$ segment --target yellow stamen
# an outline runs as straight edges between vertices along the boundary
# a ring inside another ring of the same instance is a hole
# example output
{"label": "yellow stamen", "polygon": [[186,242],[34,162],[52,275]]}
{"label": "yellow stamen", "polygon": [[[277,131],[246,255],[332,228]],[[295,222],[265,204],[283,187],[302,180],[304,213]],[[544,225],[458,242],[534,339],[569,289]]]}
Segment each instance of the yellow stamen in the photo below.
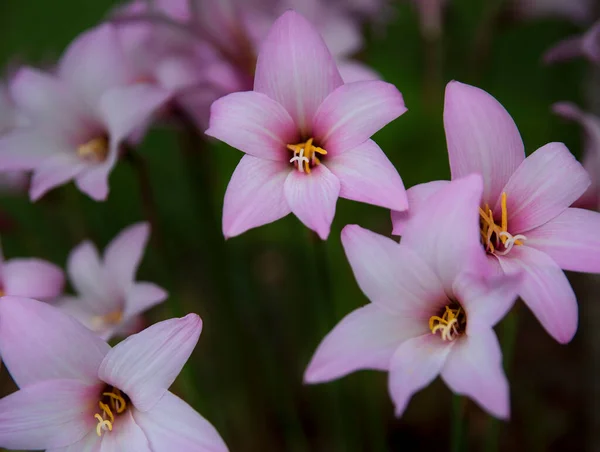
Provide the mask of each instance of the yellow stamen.
{"label": "yellow stamen", "polygon": [[[112,388],[112,391],[108,392],[103,392],[102,395],[103,399],[99,401],[98,404],[101,412],[94,414],[94,418],[98,421],[96,428],[96,432],[98,436],[102,436],[103,432],[107,431],[113,431],[113,428],[115,420],[115,415],[113,409],[117,414],[122,414],[127,408],[127,403],[125,399],[117,388]],[[103,400],[108,401],[110,405],[104,402]]]}
{"label": "yellow stamen", "polygon": [[103,393],[103,396],[107,396],[111,399],[111,403],[115,409],[116,409],[118,414],[120,414],[124,412],[127,406],[125,401],[124,399],[120,394],[120,391],[117,390],[119,393],[117,394],[113,392],[107,392]]}
{"label": "yellow stamen", "polygon": [[81,145],[77,149],[77,154],[85,160],[93,162],[98,163],[105,161],[107,157],[109,150],[109,145],[108,140],[105,136],[101,136],[92,139],[89,141]]}
{"label": "yellow stamen", "polygon": [[429,328],[434,335],[439,331],[441,331],[441,337],[445,342],[446,340],[451,341],[457,338],[462,332],[466,323],[466,318],[461,306],[455,309],[448,306],[446,306],[442,318],[436,315],[429,318]]}
{"label": "yellow stamen", "polygon": [[320,160],[317,156],[317,154],[326,155],[327,151],[324,149],[313,145],[313,137],[303,143],[293,144],[287,144],[287,149],[295,153],[291,160],[290,158],[290,163],[293,163],[300,172],[305,172],[310,175],[311,168],[320,164]]}
{"label": "yellow stamen", "polygon": [[[500,225],[496,224],[493,216],[493,212],[487,204],[484,208],[479,207],[480,221],[480,230],[482,242],[489,253],[494,254],[506,254],[515,245],[522,245],[526,237],[523,235],[512,236],[508,231],[508,220],[507,195],[504,191],[501,196],[501,218]],[[500,244],[504,245],[505,251],[497,251]]]}
{"label": "yellow stamen", "polygon": [[123,315],[122,311],[115,311],[103,316],[96,316],[92,317],[91,322],[91,327],[93,330],[98,332],[104,330],[108,326],[116,326],[120,324],[123,319]]}

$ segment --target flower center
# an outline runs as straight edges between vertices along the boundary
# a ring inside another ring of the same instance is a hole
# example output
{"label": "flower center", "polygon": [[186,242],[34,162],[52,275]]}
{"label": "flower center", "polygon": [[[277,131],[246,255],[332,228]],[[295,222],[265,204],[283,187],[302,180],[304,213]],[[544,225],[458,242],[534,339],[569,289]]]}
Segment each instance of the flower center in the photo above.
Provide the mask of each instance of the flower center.
{"label": "flower center", "polygon": [[113,431],[113,427],[117,416],[123,414],[127,409],[130,401],[127,395],[123,393],[117,388],[108,385],[101,394],[100,399],[98,403],[100,411],[93,416],[98,422],[96,428],[96,433],[100,438],[105,431]]}
{"label": "flower center", "polygon": [[453,341],[465,332],[467,320],[465,311],[458,302],[453,302],[444,307],[442,311],[436,315],[431,316],[429,320],[429,327],[432,333],[435,334],[440,330],[442,340]]}
{"label": "flower center", "polygon": [[292,145],[288,143],[287,149],[293,152],[294,156],[289,161],[294,165],[298,171],[310,174],[312,168],[320,164],[320,160],[317,156],[317,154],[326,155],[327,151],[319,147],[313,145],[313,137],[306,141],[307,142]]}
{"label": "flower center", "polygon": [[108,140],[106,136],[101,136],[92,139],[89,141],[81,145],[77,149],[77,154],[83,159],[87,161],[95,163],[99,163],[105,161],[107,157],[109,150],[109,145]]}
{"label": "flower center", "polygon": [[94,331],[98,331],[102,330],[106,326],[116,326],[120,324],[123,319],[123,315],[122,311],[115,311],[108,314],[101,316],[95,316],[92,318],[91,325]]}
{"label": "flower center", "polygon": [[527,237],[521,234],[512,236],[508,231],[507,197],[506,193],[502,193],[501,198],[501,221],[500,225],[496,224],[493,215],[492,211],[486,203],[485,208],[479,208],[481,241],[487,252],[491,254],[504,255],[508,254],[515,245],[520,246]]}

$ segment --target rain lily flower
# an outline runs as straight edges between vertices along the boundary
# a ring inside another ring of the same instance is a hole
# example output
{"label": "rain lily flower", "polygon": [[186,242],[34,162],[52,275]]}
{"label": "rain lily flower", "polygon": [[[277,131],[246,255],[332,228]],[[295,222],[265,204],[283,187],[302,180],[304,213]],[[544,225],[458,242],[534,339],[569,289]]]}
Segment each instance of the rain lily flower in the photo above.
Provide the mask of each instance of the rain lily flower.
{"label": "rain lily flower", "polygon": [[236,236],[252,228],[272,222],[292,212],[308,227],[314,230],[323,239],[327,238],[335,212],[337,197],[342,197],[398,210],[407,209],[405,192],[400,176],[379,147],[369,139],[371,135],[406,111],[402,96],[394,86],[380,81],[365,81],[344,85],[333,59],[321,37],[303,17],[289,10],[276,21],[259,54],[253,91],[234,93],[216,101],[211,108],[210,126],[206,133],[246,153],[233,174],[225,195],[223,219],[223,232],[226,237]]}
{"label": "rain lily flower", "polygon": [[202,327],[201,319],[195,314],[158,323],[122,342],[113,348],[74,319],[51,306],[27,298],[5,297],[0,304],[0,348],[5,364],[20,390],[0,400],[0,446],[9,449],[44,449],[55,452],[92,451],[121,452],[125,450],[139,452],[189,451],[208,452],[226,452],[227,448],[214,427],[182,400],[168,390],[196,346]]}
{"label": "rain lily flower", "polygon": [[328,334],[318,348],[305,373],[305,381],[309,383],[326,382],[360,369],[389,370],[389,388],[398,416],[403,413],[412,395],[426,386],[439,375],[453,392],[469,396],[494,416],[506,419],[509,415],[509,387],[502,368],[501,350],[493,328],[514,303],[519,276],[495,276],[491,278],[485,273],[485,255],[477,237],[479,227],[477,210],[482,194],[481,176],[473,175],[450,183],[428,198],[427,209],[422,209],[412,217],[406,225],[401,244],[355,225],[346,226],[342,233],[342,243],[359,285],[371,303],[350,313]]}
{"label": "rain lily flower", "polygon": [[[484,187],[482,201],[479,207],[480,219],[479,237],[488,257],[488,263],[495,271],[511,273],[521,270],[524,275],[519,295],[551,336],[561,343],[569,342],[577,331],[578,317],[576,297],[562,270],[600,273],[600,213],[569,207],[587,190],[591,180],[585,170],[562,143],[549,143],[525,158],[524,147],[518,129],[508,113],[497,100],[483,90],[456,82],[449,82],[446,91],[444,120],[452,178],[459,178],[472,173],[483,175]],[[402,236],[406,218],[427,207],[429,196],[449,182],[435,181],[413,187],[407,192],[411,208],[409,213],[393,213],[394,234]]]}
{"label": "rain lily flower", "polygon": [[33,170],[30,196],[34,201],[52,188],[74,179],[79,189],[96,200],[104,200],[108,194],[108,177],[118,158],[121,144],[138,128],[146,125],[155,111],[168,100],[170,94],[156,85],[139,79],[126,58],[114,27],[110,25],[103,25],[80,36],[68,49],[59,64],[56,75],[29,68],[22,68],[16,75],[11,87],[11,93],[17,107],[30,121],[30,125],[16,130],[0,140],[0,171]]}
{"label": "rain lily flower", "polygon": [[579,57],[584,57],[593,63],[600,64],[600,21],[598,21],[587,31],[584,34],[570,37],[560,42],[550,49],[544,55],[544,61],[547,63],[553,63],[568,60]]}
{"label": "rain lily flower", "polygon": [[587,191],[574,203],[574,206],[596,210],[600,209],[600,118],[592,114],[584,112],[572,103],[564,102],[553,104],[553,111],[564,118],[579,122],[585,133],[585,147],[583,159],[583,165],[589,174],[591,180],[591,184]]}
{"label": "rain lily flower", "polygon": [[106,340],[116,335],[124,336],[140,330],[141,320],[140,314],[166,299],[167,295],[166,291],[151,282],[135,282],[135,276],[149,237],[149,224],[139,223],[125,229],[107,246],[102,260],[95,246],[89,241],[83,242],[72,251],[67,261],[67,270],[71,283],[78,293],[77,297],[67,296],[62,298],[58,306]]}

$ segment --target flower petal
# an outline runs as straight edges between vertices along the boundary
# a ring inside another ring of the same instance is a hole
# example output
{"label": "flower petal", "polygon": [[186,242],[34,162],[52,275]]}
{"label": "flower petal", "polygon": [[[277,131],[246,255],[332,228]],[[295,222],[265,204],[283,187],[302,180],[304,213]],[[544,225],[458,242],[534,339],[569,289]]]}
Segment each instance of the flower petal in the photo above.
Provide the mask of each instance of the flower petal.
{"label": "flower petal", "polygon": [[453,392],[470,397],[493,416],[503,419],[508,419],[510,412],[509,384],[502,368],[502,352],[495,333],[490,329],[478,331],[475,335],[468,334],[457,341],[446,361],[441,373],[442,378]]}
{"label": "flower petal", "polygon": [[408,210],[400,211],[392,210],[391,215],[392,223],[393,227],[392,234],[399,236],[403,235],[404,228],[408,221],[429,204],[427,202],[429,197],[443,188],[449,181],[440,180],[416,185],[408,189],[407,192]]}
{"label": "flower petal", "polygon": [[168,297],[168,293],[163,289],[155,284],[148,282],[138,282],[129,288],[126,294],[125,308],[123,316],[126,318],[134,317],[139,314],[164,301]]}
{"label": "flower petal", "polygon": [[331,158],[327,160],[327,167],[340,181],[340,197],[396,210],[404,210],[408,208],[406,192],[401,178],[396,169],[376,143],[371,140],[367,141],[353,149]]}
{"label": "flower petal", "polygon": [[71,154],[65,152],[61,152],[44,159],[35,169],[33,174],[29,193],[32,201],[36,201],[50,190],[56,187],[68,182],[86,169],[88,165],[78,158],[75,153]]}
{"label": "flower petal", "polygon": [[[524,233],[547,222],[561,213],[565,210],[582,195],[590,184],[590,180],[586,171],[562,143],[549,143],[536,151],[525,159],[511,177],[503,190],[507,195],[508,225],[513,234],[518,233]],[[500,212],[500,199],[494,211]]]}
{"label": "flower petal", "polygon": [[0,171],[4,172],[16,170],[31,170],[37,167],[47,158],[53,155],[62,153],[65,150],[62,144],[54,142],[51,137],[46,134],[41,133],[39,129],[26,127],[18,129],[0,138]]}
{"label": "flower petal", "polygon": [[153,451],[162,451],[173,450],[180,451],[227,452],[227,447],[217,431],[212,425],[185,402],[175,395],[167,391],[154,408],[146,412],[135,411],[134,416],[137,423],[145,433]]}
{"label": "flower petal", "polygon": [[391,239],[362,228],[356,225],[347,225],[342,232],[342,242],[344,249],[360,288],[371,301],[387,312],[397,314],[401,314],[412,319],[419,318],[428,318],[429,311],[428,306],[433,301],[437,301],[444,296],[444,290],[439,279],[417,254],[409,248],[400,245]]}
{"label": "flower petal", "polygon": [[479,219],[478,211],[482,190],[482,181],[480,176],[475,174],[464,178],[454,180],[427,199],[428,208],[417,211],[405,227],[402,239],[402,245],[411,247],[439,277],[446,291],[450,294],[455,279],[459,273],[466,272],[478,273],[486,267],[485,254],[480,242]]}
{"label": "flower petal", "polygon": [[374,80],[379,80],[383,77],[369,66],[363,63],[353,60],[338,60],[337,63],[339,71],[345,84],[361,81]]}
{"label": "flower petal", "polygon": [[116,421],[113,431],[103,436],[100,452],[122,452],[126,451],[145,452],[153,452],[156,450],[150,447],[149,441],[145,433],[142,429],[136,422],[132,413],[130,410],[119,417]]}
{"label": "flower petal", "polygon": [[101,448],[102,438],[98,436],[95,429],[92,429],[84,438],[79,441],[68,446],[54,449],[47,449],[46,452],[100,452]]}
{"label": "flower petal", "polygon": [[124,292],[134,283],[136,273],[148,242],[150,231],[150,225],[146,222],[142,222],[130,226],[121,231],[108,245],[104,252],[104,264],[107,272],[120,290]]}
{"label": "flower petal", "polygon": [[568,208],[556,217],[543,225],[528,232],[526,244],[548,255],[557,263],[559,267],[565,270],[594,273],[600,273],[600,214],[589,210],[573,208]]}
{"label": "flower petal", "polygon": [[48,449],[68,446],[82,439],[90,430],[94,429],[96,423],[93,413],[94,402],[102,389],[98,384],[92,385],[75,380],[53,380],[39,382],[0,399],[0,445],[9,449]]}
{"label": "flower petal", "polygon": [[555,63],[573,59],[582,56],[584,52],[583,44],[584,40],[584,35],[575,35],[577,36],[572,36],[565,39],[552,46],[551,48],[544,52],[543,61],[547,64],[553,64]]}
{"label": "flower petal", "polygon": [[314,230],[323,241],[327,239],[335,213],[336,205],[340,190],[340,180],[323,165],[318,165],[308,174],[295,170],[291,171],[284,182],[284,191],[285,197],[292,212],[309,228]]}
{"label": "flower petal", "polygon": [[102,163],[97,165],[91,166],[86,170],[77,175],[75,179],[75,184],[81,191],[89,196],[96,201],[104,201],[108,197],[109,189],[109,176],[116,163],[118,156],[119,146],[116,142],[111,143],[107,159]]}
{"label": "flower petal", "polygon": [[430,384],[440,373],[454,344],[443,341],[438,337],[429,333],[408,340],[402,343],[393,356],[391,362],[389,378],[389,388],[395,407],[395,416],[401,416],[405,410],[412,395]]}
{"label": "flower petal", "polygon": [[388,370],[392,356],[400,344],[409,338],[424,334],[427,330],[426,322],[417,322],[413,319],[398,315],[393,315],[373,304],[369,304],[352,312],[342,319],[323,340],[316,351],[305,373],[304,379],[306,383],[319,383],[334,380],[355,371],[363,369]]}
{"label": "flower petal", "polygon": [[484,182],[483,203],[492,206],[500,196],[502,189],[511,175],[525,158],[523,143],[518,130],[511,116],[497,100],[485,91],[475,87],[453,81],[448,84],[446,90],[444,112],[444,123],[447,140],[452,179],[463,177],[473,173],[481,174]]}
{"label": "flower petal", "polygon": [[506,273],[523,272],[523,278],[519,294],[523,300],[550,335],[560,343],[568,343],[576,333],[578,322],[578,311],[576,297],[564,273],[554,261],[546,254],[526,245],[514,247],[508,256],[499,258],[501,266]]}
{"label": "flower petal", "polygon": [[263,42],[257,61],[254,85],[255,91],[266,94],[286,109],[303,135],[309,135],[315,113],[320,105],[327,96],[343,83],[335,63],[327,47],[319,34],[310,23],[299,14],[293,11],[288,11],[275,21],[268,35]]}
{"label": "flower petal", "polygon": [[99,376],[102,380],[120,389],[128,395],[136,408],[141,411],[147,411],[154,407],[168,389],[180,372],[196,345],[202,328],[202,320],[195,314],[190,314],[185,317],[167,320],[153,325],[141,332],[126,339],[111,350],[106,356],[100,367]]}
{"label": "flower petal", "polygon": [[64,286],[65,279],[63,271],[57,266],[49,262],[40,259],[31,258],[27,259],[12,259],[4,263],[2,267],[2,282],[4,294],[9,295],[27,297],[37,299],[51,299],[56,297],[61,294]]}
{"label": "flower petal", "polygon": [[0,350],[3,360],[15,381],[21,388],[47,379],[77,379],[85,382],[96,381],[99,366],[110,347],[75,319],[63,313],[58,309],[45,303],[25,298],[7,296],[0,299]]}
{"label": "flower petal", "polygon": [[355,147],[364,142],[387,124],[407,111],[402,95],[394,85],[379,80],[371,80],[342,85],[329,95],[319,107],[315,115],[313,129],[315,140],[333,156],[340,154]]}
{"label": "flower petal", "polygon": [[236,168],[229,183],[225,196],[223,210],[223,233],[226,238],[237,236],[248,230],[277,220],[289,214],[291,210],[284,194],[284,185],[291,168],[285,163],[257,158],[246,154]]}
{"label": "flower petal", "polygon": [[256,92],[236,92],[223,97],[216,101],[211,105],[209,127],[204,134],[216,138],[241,151],[256,157],[273,160],[288,161],[291,154],[285,147],[289,144],[295,144],[298,140],[298,131],[291,117],[284,107],[264,94]]}

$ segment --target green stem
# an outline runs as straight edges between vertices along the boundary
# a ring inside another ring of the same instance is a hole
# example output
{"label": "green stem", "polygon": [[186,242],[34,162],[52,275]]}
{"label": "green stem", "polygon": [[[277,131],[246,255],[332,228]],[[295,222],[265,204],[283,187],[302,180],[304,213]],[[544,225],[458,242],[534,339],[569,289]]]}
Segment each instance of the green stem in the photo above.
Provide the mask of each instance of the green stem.
{"label": "green stem", "polygon": [[464,397],[457,395],[453,395],[452,402],[451,431],[451,452],[460,452],[466,450],[466,428],[465,405],[465,401]]}

